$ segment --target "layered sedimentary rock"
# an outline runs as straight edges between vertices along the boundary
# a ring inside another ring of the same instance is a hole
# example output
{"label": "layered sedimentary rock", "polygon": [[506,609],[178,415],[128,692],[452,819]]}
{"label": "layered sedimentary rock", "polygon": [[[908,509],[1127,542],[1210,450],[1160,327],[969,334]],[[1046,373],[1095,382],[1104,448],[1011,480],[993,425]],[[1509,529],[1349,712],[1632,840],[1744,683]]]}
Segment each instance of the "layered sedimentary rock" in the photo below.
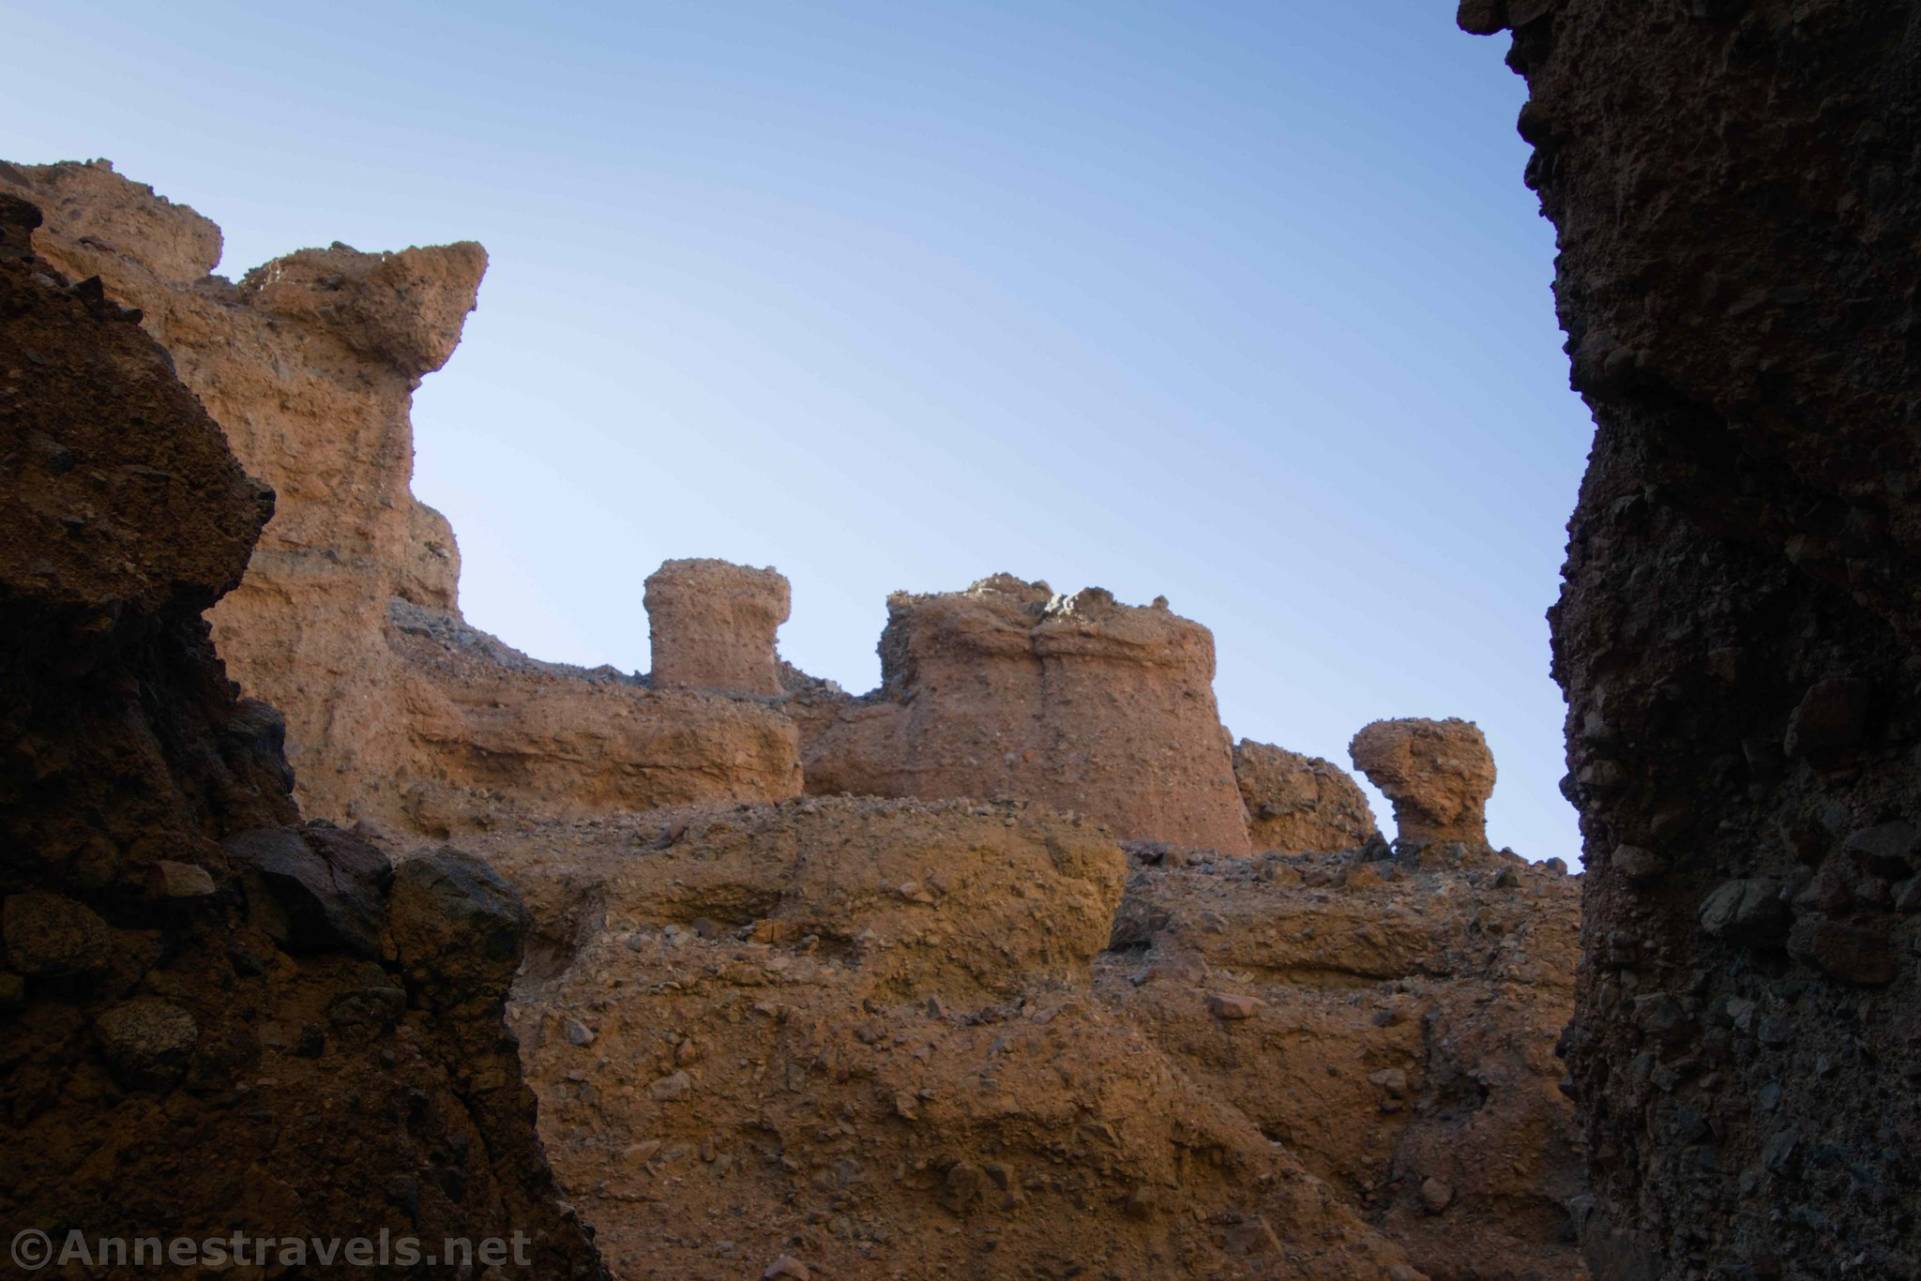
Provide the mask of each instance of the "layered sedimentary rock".
{"label": "layered sedimentary rock", "polygon": [[443,851],[396,875],[384,854],[348,831],[296,822],[276,715],[235,698],[200,614],[238,582],[274,497],[238,467],[218,428],[174,374],[166,354],[91,280],[70,287],[27,249],[33,207],[0,193],[0,653],[0,1101],[9,1123],[0,1158],[0,1214],[14,1231],[48,1230],[61,1253],[106,1238],[279,1239],[271,1256],[252,1255],[238,1274],[348,1277],[365,1269],[289,1259],[287,1238],[351,1236],[509,1238],[510,1276],[597,1277],[601,1267],[580,1225],[557,1202],[502,1007],[518,957],[525,912],[505,882],[463,856]]}
{"label": "layered sedimentary rock", "polygon": [[1495,763],[1481,732],[1473,723],[1458,719],[1435,720],[1408,718],[1373,722],[1357,733],[1349,745],[1350,755],[1356,767],[1387,796],[1393,806],[1399,841],[1416,846],[1454,842],[1473,847],[1486,847],[1485,808],[1496,781]]}
{"label": "layered sedimentary rock", "polygon": [[698,1278],[756,1275],[783,1256],[831,1277],[1025,1276],[1571,1278],[1581,1273],[1569,1243],[1567,1203],[1581,1188],[1572,1119],[1552,1047],[1570,1008],[1575,896],[1567,878],[1540,870],[1417,873],[1345,857],[1187,858],[1148,845],[1132,865],[1097,826],[1027,805],[811,798],[772,808],[684,811],[487,834],[481,848],[527,894],[540,937],[513,1014],[542,1100],[543,1132],[567,1193],[597,1227],[617,1273]]}
{"label": "layered sedimentary rock", "polygon": [[1555,293],[1576,385],[1594,412],[1597,434],[1571,528],[1563,594],[1552,615],[1556,674],[1567,692],[1568,793],[1581,810],[1587,862],[1582,967],[1568,1053],[1599,1195],[1583,1236],[1604,1278],[1921,1276],[1921,1165],[1911,1136],[1921,1132],[1921,995],[1918,991],[1921,613],[1913,595],[1921,531],[1914,345],[1921,204],[1916,6],[1905,3],[1621,5],[1595,0],[1462,6],[1470,30],[1515,27],[1509,61],[1530,83],[1520,131],[1535,147],[1526,175],[1560,234]]}
{"label": "layered sedimentary rock", "polygon": [[1233,763],[1237,784],[1246,810],[1250,843],[1257,850],[1326,853],[1356,849],[1378,834],[1367,798],[1351,777],[1337,766],[1321,758],[1307,756],[1271,745],[1243,739],[1233,747]]}
{"label": "layered sedimentary rock", "polygon": [[1096,963],[1096,992],[1181,1066],[1196,1090],[1228,1103],[1323,1179],[1432,1277],[1510,1281],[1575,1278],[1581,1270],[1571,1245],[1570,1210],[1585,1190],[1581,1145],[1553,1049],[1570,1011],[1578,913],[1575,887],[1559,870],[1515,863],[1463,871],[1424,869],[1364,851],[1344,855],[1153,861],[1134,872],[1108,950]]}
{"label": "layered sedimentary rock", "polygon": [[1046,584],[996,574],[959,593],[893,595],[880,647],[884,683],[875,695],[839,706],[833,719],[810,732],[803,756],[809,792],[940,798],[1026,799],[1098,818],[1120,835],[1245,853],[1249,847],[1244,809],[1235,782],[1230,746],[1213,697],[1214,648],[1208,629],[1168,611],[1163,600],[1145,608],[1121,605],[1100,588],[1057,597]]}
{"label": "layered sedimentary rock", "polygon": [[[532,660],[445,612],[421,609],[397,598],[389,604],[386,643],[400,663],[394,694],[407,727],[409,776],[392,813],[411,831],[438,835],[492,825],[519,813],[570,815],[633,810],[696,802],[793,796],[801,790],[796,728],[787,719],[755,701],[710,697],[688,691],[656,691],[608,667],[590,670]],[[349,793],[348,810],[363,808]]]}
{"label": "layered sedimentary rock", "polygon": [[[879,692],[859,700],[778,663],[773,641],[788,600],[779,575],[710,561],[671,562],[647,583],[657,654],[651,678],[535,662],[465,624],[457,610],[458,550],[445,520],[407,495],[407,395],[452,349],[479,275],[478,250],[304,251],[231,285],[205,275],[219,249],[213,225],[94,165],[0,173],[57,204],[51,251],[108,277],[79,304],[112,318],[110,296],[139,303],[239,447],[288,490],[238,592],[214,615],[249,684],[288,698],[309,807],[418,835],[460,831],[490,862],[426,847],[394,866],[357,832],[292,825],[277,716],[194,669],[214,748],[167,720],[126,747],[110,725],[71,775],[102,781],[178,751],[191,781],[100,838],[56,791],[30,835],[78,880],[8,882],[0,1002],[70,1000],[79,961],[105,939],[116,959],[98,1005],[65,1013],[57,1052],[29,1037],[6,1089],[44,1109],[70,1079],[87,1099],[167,1091],[223,1109],[214,1140],[290,1162],[315,1195],[372,1223],[539,1225],[542,1277],[591,1268],[574,1226],[550,1206],[498,1000],[521,954],[522,910],[493,865],[527,894],[536,922],[512,1013],[568,1199],[588,1212],[624,1276],[1460,1278],[1579,1276],[1563,1236],[1579,1180],[1551,1047],[1566,1013],[1572,883],[1492,856],[1467,871],[1385,860],[1359,789],[1333,765],[1252,743],[1232,752],[1212,698],[1212,637],[1169,611],[997,576],[961,594],[893,598]],[[96,468],[30,433],[17,457],[84,480],[92,505],[25,503],[44,581],[82,584],[126,554],[203,549],[218,565],[153,566],[152,582],[232,585],[249,543],[177,504],[179,542],[148,549],[125,516],[175,483],[225,493],[206,467]],[[153,1143],[119,1168],[166,1183],[184,1215],[241,1205],[249,1223],[278,1224],[312,1208],[269,1178],[243,1188],[226,1165],[167,1163]],[[73,1156],[48,1122],[12,1160],[16,1186],[53,1186]],[[170,705],[165,683],[144,667],[113,695],[127,724]],[[25,734],[11,777],[65,778],[63,750]],[[806,742],[810,789],[944,799],[758,801],[798,791],[797,740]],[[1260,843],[1357,852],[1248,859],[1250,823]],[[1838,717],[1810,711],[1800,740],[1818,740]],[[217,594],[193,587],[170,627]],[[224,503],[261,500],[242,478]]]}
{"label": "layered sedimentary rock", "polygon": [[775,633],[791,612],[788,580],[773,569],[756,569],[713,559],[668,560],[645,581],[645,604],[649,617],[651,652],[650,680],[655,688],[723,691],[772,696],[783,693]]}
{"label": "layered sedimentary rock", "polygon": [[309,814],[343,821],[366,818],[402,831],[439,834],[493,821],[505,810],[563,813],[726,799],[774,799],[800,790],[795,731],[775,712],[731,700],[655,694],[637,679],[531,660],[466,625],[456,612],[457,546],[445,519],[411,497],[411,391],[452,355],[487,261],[474,243],[366,254],[342,245],[297,252],[249,272],[237,285],[208,274],[219,254],[219,231],[211,222],[96,163],[0,168],[0,185],[47,206],[42,252],[71,275],[100,276],[110,297],[144,311],[143,325],[169,349],[182,378],[221,424],[243,465],[276,488],[280,501],[240,585],[214,612],[216,640],[240,684],[285,713],[301,803]]}

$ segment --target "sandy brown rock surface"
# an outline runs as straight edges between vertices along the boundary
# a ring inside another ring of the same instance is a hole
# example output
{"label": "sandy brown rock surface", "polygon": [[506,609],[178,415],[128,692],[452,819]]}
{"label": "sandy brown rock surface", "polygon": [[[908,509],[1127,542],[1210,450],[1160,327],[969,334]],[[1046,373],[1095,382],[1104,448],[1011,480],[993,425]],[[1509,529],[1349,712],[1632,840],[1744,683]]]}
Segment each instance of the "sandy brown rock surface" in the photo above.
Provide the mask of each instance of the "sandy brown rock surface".
{"label": "sandy brown rock surface", "polygon": [[399,662],[395,694],[405,712],[413,761],[398,811],[408,831],[442,834],[498,825],[520,814],[572,815],[635,810],[702,801],[752,800],[797,795],[801,788],[797,731],[788,720],[754,700],[706,696],[692,691],[656,691],[613,669],[582,669],[531,660],[444,612],[420,609],[398,599],[389,605],[387,643]]}
{"label": "sandy brown rock surface", "polygon": [[[1247,860],[1148,847],[1131,862],[1100,828],[1028,805],[812,798],[772,807],[674,811],[486,834],[479,848],[528,895],[540,938],[513,1007],[561,1181],[625,1277],[736,1277],[789,1256],[824,1276],[1573,1277],[1565,1203],[1582,1185],[1552,1046],[1571,999],[1572,883],[1547,871],[1414,873],[1339,856]],[[1421,1200],[1429,1181],[1450,1191],[1440,1210]]]}
{"label": "sandy brown rock surface", "polygon": [[48,260],[76,277],[99,275],[109,297],[143,311],[142,325],[167,347],[182,378],[220,423],[241,463],[276,490],[279,501],[239,587],[214,610],[215,637],[236,679],[285,714],[300,800],[309,815],[437,835],[484,823],[513,808],[551,813],[796,794],[800,786],[794,732],[776,713],[737,700],[655,696],[641,681],[530,660],[463,623],[457,611],[458,548],[444,518],[412,497],[411,393],[452,355],[487,262],[475,243],[366,254],[342,245],[299,251],[248,272],[237,285],[208,274],[220,246],[213,223],[96,163],[0,168],[0,188],[40,202],[49,212],[37,243]]}
{"label": "sandy brown rock surface", "polygon": [[1331,762],[1271,745],[1243,739],[1232,749],[1235,778],[1246,809],[1249,839],[1255,850],[1325,853],[1357,849],[1379,833],[1366,797],[1350,775]]}
{"label": "sandy brown rock surface", "polygon": [[1573,883],[1559,871],[1520,864],[1463,871],[1421,869],[1355,854],[1153,860],[1135,871],[1117,918],[1112,943],[1096,963],[1096,993],[1179,1063],[1198,1089],[1229,1103],[1406,1250],[1417,1266],[1435,1278],[1538,1279],[1576,1277],[1568,1210],[1585,1188],[1581,1150],[1553,1049],[1571,1006],[1578,912]]}
{"label": "sandy brown rock surface", "polygon": [[[417,840],[454,834],[488,861],[428,842],[394,866],[361,836],[322,824],[292,831],[288,805],[206,819],[224,843],[142,859],[140,894],[226,904],[225,928],[294,956],[342,959],[275,1007],[261,1045],[301,1060],[284,1077],[331,1099],[316,1073],[360,1082],[349,1052],[383,1053],[386,1035],[436,1038],[403,1076],[425,1091],[452,1044],[471,1060],[447,1087],[478,1112],[486,1147],[539,1181],[497,1001],[521,954],[523,894],[533,926],[511,1016],[561,1183],[625,1277],[803,1277],[1561,1278],[1575,1276],[1566,1209],[1581,1187],[1552,1047],[1569,999],[1572,882],[1479,847],[1474,860],[1388,854],[1355,781],[1327,762],[1227,737],[1214,702],[1212,635],[1168,610],[996,575],[960,593],[890,599],[881,690],[857,699],[779,663],[775,637],[790,600],[779,574],[712,561],[671,561],[646,584],[657,669],[649,677],[539,662],[464,623],[457,610],[459,553],[447,521],[408,494],[410,390],[451,355],[485,260],[474,245],[367,255],[340,246],[291,254],[233,284],[206,275],[212,225],[95,165],[0,170],[0,187],[38,190],[63,210],[48,249],[106,278],[82,303],[117,318],[114,297],[137,302],[243,455],[285,490],[259,549],[208,525],[194,542],[242,582],[214,620],[245,684],[283,700],[307,807]],[[197,1059],[202,1013],[138,992],[94,1033],[109,1072],[143,1090]],[[8,961],[32,985],[98,946],[102,927],[58,901],[23,893],[6,910]],[[1401,750],[1395,793],[1460,826],[1487,796],[1447,722],[1442,753]],[[230,715],[257,766],[284,792],[277,715],[252,701]],[[47,544],[74,528],[66,500],[28,511]],[[45,572],[80,585],[109,560],[76,555]],[[174,492],[145,473],[116,478],[130,496]],[[107,518],[84,537],[143,551]],[[1255,844],[1320,853],[1248,857]],[[236,469],[237,501],[264,501]]]}
{"label": "sandy brown rock surface", "polygon": [[783,693],[775,638],[779,626],[790,615],[791,599],[788,581],[775,570],[740,566],[714,559],[682,559],[665,561],[645,582],[645,603],[649,618],[652,659],[649,677],[655,688],[724,691],[772,696]]}
{"label": "sandy brown rock surface", "polygon": [[[11,1229],[100,1237],[420,1237],[526,1237],[524,1259],[508,1276],[589,1278],[603,1274],[586,1234],[559,1202],[533,1130],[533,1104],[501,1015],[526,919],[510,888],[486,868],[443,853],[419,861],[461,873],[414,893],[421,871],[394,872],[385,854],[351,832],[297,825],[276,715],[233,694],[200,614],[239,580],[273,496],[241,471],[214,424],[153,341],[92,280],[70,285],[27,248],[33,207],[0,193],[0,652],[0,1070],[0,1103],[9,1127],[0,1152],[0,1214]],[[271,1274],[336,1278],[365,1272],[345,1265],[281,1267]]]}
{"label": "sandy brown rock surface", "polygon": [[808,791],[926,798],[1027,799],[1091,816],[1125,835],[1244,853],[1249,849],[1245,815],[1212,689],[1215,649],[1208,629],[1170,612],[1163,602],[1147,607],[1121,605],[1099,588],[1059,597],[1046,586],[1002,574],[981,580],[964,592],[893,596],[880,646],[884,684],[874,697],[850,701],[803,745]]}

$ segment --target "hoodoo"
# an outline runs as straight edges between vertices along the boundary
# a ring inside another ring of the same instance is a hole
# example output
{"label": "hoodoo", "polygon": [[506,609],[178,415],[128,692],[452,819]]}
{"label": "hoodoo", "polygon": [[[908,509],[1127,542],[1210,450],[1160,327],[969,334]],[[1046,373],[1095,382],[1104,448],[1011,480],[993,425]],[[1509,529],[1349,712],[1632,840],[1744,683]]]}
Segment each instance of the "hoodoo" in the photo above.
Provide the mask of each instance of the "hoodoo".
{"label": "hoodoo", "polygon": [[803,745],[809,790],[927,798],[976,797],[1032,800],[1097,817],[1120,835],[1246,853],[1249,841],[1227,734],[1220,723],[1213,693],[1214,647],[1210,632],[1159,603],[1144,607],[1122,605],[1100,588],[1058,597],[1048,585],[1000,574],[979,581],[964,592],[893,596],[880,646],[883,681],[876,696],[850,704],[838,719]]}
{"label": "hoodoo", "polygon": [[773,696],[782,693],[775,633],[790,613],[790,589],[786,578],[772,569],[753,569],[710,558],[665,561],[645,582],[645,604],[649,617],[652,658],[651,679],[654,688],[733,692]]}
{"label": "hoodoo", "polygon": [[1495,763],[1479,727],[1462,720],[1400,719],[1374,722],[1357,733],[1348,748],[1355,765],[1392,802],[1399,841],[1415,847],[1454,841],[1475,848],[1486,847],[1485,807],[1495,785]]}

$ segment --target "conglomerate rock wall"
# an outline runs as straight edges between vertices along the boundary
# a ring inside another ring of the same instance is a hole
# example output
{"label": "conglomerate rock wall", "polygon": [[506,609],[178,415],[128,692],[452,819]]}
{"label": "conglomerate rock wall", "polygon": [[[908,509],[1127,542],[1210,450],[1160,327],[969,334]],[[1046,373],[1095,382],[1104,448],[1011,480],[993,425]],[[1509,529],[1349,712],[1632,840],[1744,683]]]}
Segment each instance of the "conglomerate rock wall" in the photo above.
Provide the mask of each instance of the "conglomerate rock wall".
{"label": "conglomerate rock wall", "polygon": [[[439,1254],[447,1237],[503,1241],[505,1275],[548,1278],[604,1275],[582,1226],[561,1206],[534,1131],[534,1107],[501,1015],[527,918],[510,888],[482,864],[445,850],[395,871],[384,853],[336,827],[297,827],[276,714],[234,696],[200,614],[239,581],[274,495],[245,474],[160,347],[91,280],[71,285],[29,250],[34,206],[0,193],[0,965],[0,1107],[8,1121],[0,1156],[0,1213],[11,1233],[50,1232],[60,1275],[107,1275],[78,1263],[138,1238],[176,1238],[212,1269],[242,1275],[356,1276],[365,1269],[291,1253],[296,1240],[401,1237]],[[386,1275],[443,1273],[395,1264]],[[218,1237],[226,1261],[199,1251]]]}
{"label": "conglomerate rock wall", "polygon": [[275,489],[280,499],[240,585],[213,612],[216,642],[241,686],[284,712],[302,807],[311,817],[372,821],[401,832],[440,835],[493,821],[511,808],[558,814],[712,800],[771,800],[800,791],[796,732],[781,715],[748,701],[649,690],[642,681],[530,660],[462,622],[456,608],[457,548],[445,518],[412,498],[411,392],[452,355],[487,264],[475,243],[364,254],[343,245],[299,251],[248,272],[237,285],[210,273],[222,243],[215,224],[96,163],[0,167],[0,188],[42,205],[48,218],[36,241],[49,261],[76,278],[99,276],[112,299],[143,311],[142,325],[168,349],[182,378],[222,426],[241,463]]}
{"label": "conglomerate rock wall", "polygon": [[1921,990],[1921,642],[1917,302],[1921,278],[1921,5],[1834,0],[1635,5],[1602,0],[1466,0],[1460,21],[1474,32],[1514,29],[1509,61],[1530,86],[1519,129],[1535,150],[1526,175],[1560,234],[1555,291],[1575,385],[1593,410],[1597,431],[1571,530],[1563,594],[1552,615],[1556,674],[1567,692],[1568,793],[1580,808],[1588,862],[1577,1012],[1566,1044],[1598,1197],[1582,1233],[1596,1275],[1612,1279],[1921,1277]]}

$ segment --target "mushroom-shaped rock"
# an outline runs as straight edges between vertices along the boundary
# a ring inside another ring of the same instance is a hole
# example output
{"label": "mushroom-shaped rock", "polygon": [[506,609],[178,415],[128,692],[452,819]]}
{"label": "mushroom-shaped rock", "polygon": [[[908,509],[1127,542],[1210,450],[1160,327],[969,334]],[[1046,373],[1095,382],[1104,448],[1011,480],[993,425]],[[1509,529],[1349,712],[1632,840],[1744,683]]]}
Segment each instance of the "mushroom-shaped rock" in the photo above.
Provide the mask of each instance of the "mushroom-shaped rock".
{"label": "mushroom-shaped rock", "polygon": [[715,559],[681,559],[664,562],[645,582],[645,604],[649,615],[652,656],[651,680],[655,688],[721,691],[771,696],[782,693],[776,647],[776,631],[791,611],[789,582],[774,569],[746,567]]}
{"label": "mushroom-shaped rock", "polygon": [[1243,739],[1234,748],[1234,773],[1247,813],[1248,833],[1254,849],[1294,852],[1332,853],[1357,848],[1378,831],[1366,796],[1348,773],[1325,759],[1303,755],[1272,745]]}
{"label": "mushroom-shaped rock", "polygon": [[1410,718],[1377,721],[1361,729],[1348,746],[1354,765],[1392,801],[1400,841],[1418,845],[1455,841],[1485,847],[1485,806],[1496,781],[1495,763],[1479,728],[1474,723],[1454,718],[1439,720]]}

